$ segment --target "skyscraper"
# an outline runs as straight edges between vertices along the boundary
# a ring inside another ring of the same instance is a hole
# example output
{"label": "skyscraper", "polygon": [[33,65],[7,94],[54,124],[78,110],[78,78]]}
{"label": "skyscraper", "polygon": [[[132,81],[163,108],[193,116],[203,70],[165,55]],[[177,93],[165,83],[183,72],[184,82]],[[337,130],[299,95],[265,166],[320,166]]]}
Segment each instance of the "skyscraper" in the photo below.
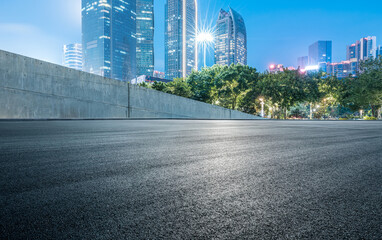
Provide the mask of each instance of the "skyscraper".
{"label": "skyscraper", "polygon": [[356,60],[354,61],[366,60],[370,58],[371,57],[376,58],[378,50],[375,36],[371,37],[366,37],[361,39],[353,44],[349,46],[347,46],[347,60]]}
{"label": "skyscraper", "polygon": [[165,19],[166,23],[165,28],[165,65],[166,77],[169,79],[179,78],[181,77],[185,78],[192,70],[198,66],[198,61],[196,37],[198,30],[198,7],[197,0],[166,0],[165,11]]}
{"label": "skyscraper", "polygon": [[331,63],[332,61],[332,41],[318,41],[309,46],[309,65],[318,65],[320,70],[326,71],[326,69],[327,63]]}
{"label": "skyscraper", "polygon": [[382,46],[380,45],[377,50],[377,57],[381,57],[382,55]]}
{"label": "skyscraper", "polygon": [[70,44],[64,45],[63,50],[63,64],[64,66],[78,70],[82,70],[83,69],[82,62],[82,44],[76,43],[72,44]]}
{"label": "skyscraper", "polygon": [[224,65],[238,64],[247,65],[247,39],[246,28],[244,20],[240,14],[239,14],[231,8],[230,8],[228,12],[222,9],[220,11],[217,22],[216,26],[215,47],[215,64]]}
{"label": "skyscraper", "polygon": [[137,75],[140,76],[142,75],[153,76],[154,66],[154,5],[153,0],[137,0],[137,17],[136,21],[137,27],[136,26],[137,31],[136,35],[137,39]]}
{"label": "skyscraper", "polygon": [[307,68],[305,67],[308,66],[308,58],[309,60],[308,56],[302,56],[304,57],[300,57],[297,59],[298,67],[298,68],[303,69]]}
{"label": "skyscraper", "polygon": [[84,70],[95,74],[124,81],[131,81],[136,75],[136,0],[82,0],[82,34],[83,44]]}

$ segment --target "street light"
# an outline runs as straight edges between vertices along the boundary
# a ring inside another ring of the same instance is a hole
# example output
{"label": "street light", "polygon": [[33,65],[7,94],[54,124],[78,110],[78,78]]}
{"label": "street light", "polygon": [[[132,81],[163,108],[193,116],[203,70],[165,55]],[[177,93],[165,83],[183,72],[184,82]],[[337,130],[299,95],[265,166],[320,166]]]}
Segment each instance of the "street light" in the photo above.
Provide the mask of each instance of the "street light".
{"label": "street light", "polygon": [[258,99],[260,100],[262,109],[261,110],[261,116],[263,119],[265,115],[264,112],[264,103],[265,105],[264,100],[263,98]]}
{"label": "street light", "polygon": [[197,43],[201,43],[203,44],[204,60],[204,67],[206,67],[206,53],[207,45],[213,42],[214,40],[214,38],[211,32],[207,32],[207,31],[205,32],[201,32],[197,35],[196,39]]}

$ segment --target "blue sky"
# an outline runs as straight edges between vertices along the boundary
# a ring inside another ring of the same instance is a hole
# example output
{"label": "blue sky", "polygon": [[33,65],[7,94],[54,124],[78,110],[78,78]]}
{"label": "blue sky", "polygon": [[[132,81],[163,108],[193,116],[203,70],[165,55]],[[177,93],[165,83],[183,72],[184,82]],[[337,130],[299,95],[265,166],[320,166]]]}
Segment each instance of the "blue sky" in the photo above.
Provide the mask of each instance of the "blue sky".
{"label": "blue sky", "polygon": [[[378,43],[382,45],[382,1],[367,1],[363,2],[355,1],[329,0],[313,1],[284,1],[279,0],[267,1],[243,0],[199,0],[201,20],[204,24],[213,25],[221,8],[226,9],[230,6],[243,15],[246,22],[248,35],[248,64],[262,71],[271,63],[281,63],[287,66],[296,65],[296,58],[307,54],[308,46],[316,40],[333,40],[333,57],[334,61],[344,60],[346,56],[346,45],[364,36],[376,35]],[[0,0],[0,49],[9,51],[56,63],[61,63],[62,45],[66,43],[81,42],[81,0]],[[155,18],[156,22],[155,49],[156,69],[164,70],[164,6],[165,0],[155,0]],[[209,64],[212,64],[212,51],[210,54]]]}

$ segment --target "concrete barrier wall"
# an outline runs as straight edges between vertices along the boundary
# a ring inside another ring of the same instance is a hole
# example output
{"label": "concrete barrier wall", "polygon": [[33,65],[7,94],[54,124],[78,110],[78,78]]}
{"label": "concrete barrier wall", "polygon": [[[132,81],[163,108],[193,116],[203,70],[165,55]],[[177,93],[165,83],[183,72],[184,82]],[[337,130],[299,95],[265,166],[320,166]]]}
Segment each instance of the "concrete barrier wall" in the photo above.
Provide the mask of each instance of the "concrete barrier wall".
{"label": "concrete barrier wall", "polygon": [[0,118],[27,119],[86,119],[109,118],[188,118],[211,119],[256,119],[257,117],[239,112],[176,96],[136,86],[123,82],[71,69],[57,65],[26,57],[0,50]]}

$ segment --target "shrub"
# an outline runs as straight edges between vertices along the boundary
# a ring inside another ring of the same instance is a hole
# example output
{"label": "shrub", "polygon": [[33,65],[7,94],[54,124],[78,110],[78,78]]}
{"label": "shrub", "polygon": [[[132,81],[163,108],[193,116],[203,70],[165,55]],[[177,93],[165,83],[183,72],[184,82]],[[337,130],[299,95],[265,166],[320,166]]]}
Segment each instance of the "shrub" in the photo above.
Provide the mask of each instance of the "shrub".
{"label": "shrub", "polygon": [[374,117],[372,117],[366,116],[365,115],[364,120],[370,121],[374,121],[378,119]]}

